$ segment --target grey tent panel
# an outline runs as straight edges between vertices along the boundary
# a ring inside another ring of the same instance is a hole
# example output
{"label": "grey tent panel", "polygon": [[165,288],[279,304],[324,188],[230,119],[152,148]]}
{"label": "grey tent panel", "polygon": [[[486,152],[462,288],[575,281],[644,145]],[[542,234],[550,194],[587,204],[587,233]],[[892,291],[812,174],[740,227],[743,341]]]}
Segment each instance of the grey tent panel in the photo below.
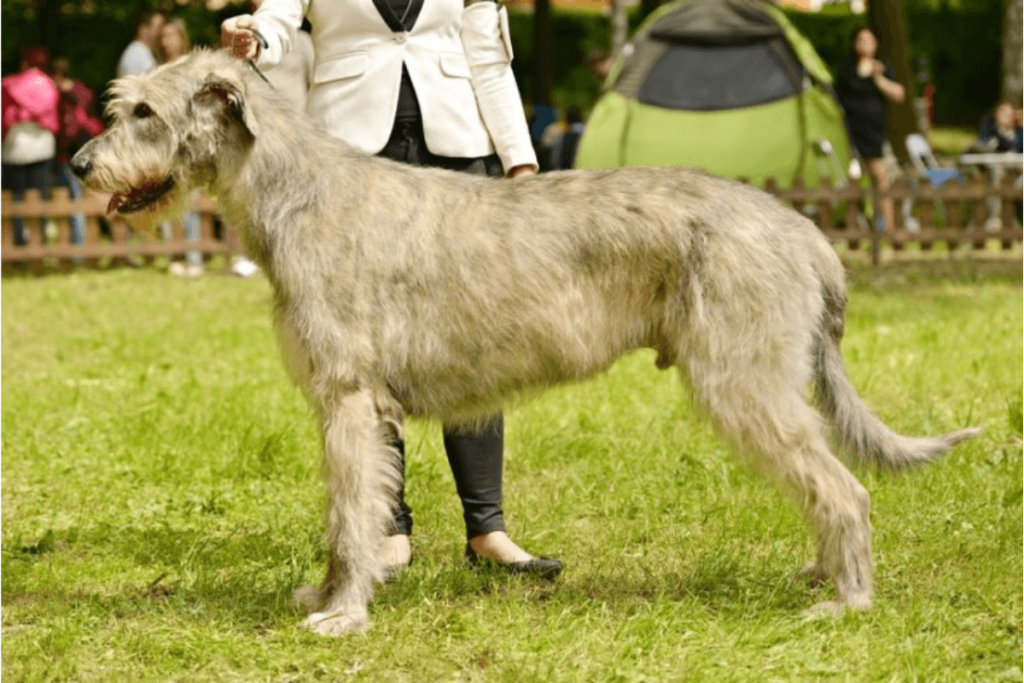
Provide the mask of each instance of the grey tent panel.
{"label": "grey tent panel", "polygon": [[640,102],[665,108],[698,111],[726,110],[763,104],[798,95],[803,87],[803,67],[782,38],[739,42],[727,45],[697,45],[686,43],[671,43],[654,64],[636,94]]}
{"label": "grey tent panel", "polygon": [[705,0],[682,6],[661,18],[651,29],[651,37],[664,40],[678,40],[693,43],[713,44],[720,41],[733,42],[744,39],[782,37],[783,31],[771,16],[746,0]]}

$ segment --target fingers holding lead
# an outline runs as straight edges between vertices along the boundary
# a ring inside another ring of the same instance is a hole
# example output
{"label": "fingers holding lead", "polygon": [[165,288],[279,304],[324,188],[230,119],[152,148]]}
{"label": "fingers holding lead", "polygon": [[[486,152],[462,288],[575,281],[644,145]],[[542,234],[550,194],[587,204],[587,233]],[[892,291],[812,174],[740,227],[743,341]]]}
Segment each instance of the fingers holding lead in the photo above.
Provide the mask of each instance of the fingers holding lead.
{"label": "fingers holding lead", "polygon": [[259,38],[256,20],[250,15],[242,15],[225,20],[221,26],[221,45],[238,59],[247,60],[255,60],[259,55],[262,42]]}

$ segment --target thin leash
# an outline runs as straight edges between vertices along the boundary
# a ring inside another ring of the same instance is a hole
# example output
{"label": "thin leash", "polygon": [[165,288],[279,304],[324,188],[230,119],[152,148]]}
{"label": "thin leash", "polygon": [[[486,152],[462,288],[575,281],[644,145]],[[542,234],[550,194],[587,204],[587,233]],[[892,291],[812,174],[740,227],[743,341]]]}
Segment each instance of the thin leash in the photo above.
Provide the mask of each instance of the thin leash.
{"label": "thin leash", "polygon": [[[245,61],[261,79],[268,85],[273,88],[274,87],[255,63],[255,58],[250,60]],[[247,28],[256,37],[260,44],[262,49],[267,49],[269,44],[265,37],[255,28]]]}

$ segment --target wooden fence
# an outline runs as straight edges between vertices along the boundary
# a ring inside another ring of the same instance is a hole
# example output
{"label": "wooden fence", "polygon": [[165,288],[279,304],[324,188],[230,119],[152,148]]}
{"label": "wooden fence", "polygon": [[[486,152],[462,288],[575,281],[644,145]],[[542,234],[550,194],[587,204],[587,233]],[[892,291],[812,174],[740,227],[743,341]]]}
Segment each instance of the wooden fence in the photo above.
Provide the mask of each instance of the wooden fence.
{"label": "wooden fence", "polygon": [[[171,229],[168,235],[146,233],[134,230],[122,216],[106,216],[106,205],[100,196],[88,193],[80,200],[72,201],[66,188],[55,188],[49,199],[43,199],[38,191],[28,191],[23,201],[15,202],[7,191],[2,193],[2,266],[5,273],[21,268],[36,273],[80,267],[106,267],[119,265],[152,263],[157,257],[182,258],[188,251],[198,251],[206,258],[219,254],[231,256],[242,252],[236,233],[219,222],[215,203],[204,197],[199,198],[194,207],[199,217],[199,240],[187,240],[180,220],[170,221]],[[72,244],[72,217],[81,213],[85,222],[84,238],[80,244]],[[15,244],[15,217],[23,219],[25,244]]]}
{"label": "wooden fence", "polygon": [[[770,179],[763,188],[810,217],[833,244],[845,244],[855,250],[868,243],[875,263],[884,244],[900,249],[915,243],[925,250],[943,242],[951,249],[967,245],[974,249],[990,249],[993,242],[1006,251],[1022,241],[1020,172],[1007,173],[998,186],[979,176],[964,185],[952,182],[935,189],[923,180],[900,177],[887,193],[896,203],[896,226],[884,233],[872,228],[865,216],[865,206],[876,205],[883,197],[856,185],[838,189],[827,183],[810,189],[799,183],[782,190]],[[186,240],[179,220],[175,222],[169,238],[135,232],[122,217],[107,217],[103,201],[93,194],[73,203],[64,189],[55,189],[49,201],[30,190],[23,201],[15,202],[6,191],[2,199],[2,263],[4,272],[20,269],[36,273],[76,267],[105,267],[131,263],[150,263],[157,257],[179,257],[190,251],[199,251],[206,256],[240,254],[240,241],[230,228],[220,223],[214,203],[202,197],[195,206],[200,218],[200,239]],[[71,217],[77,213],[85,215],[85,236],[82,244],[71,244]],[[23,218],[27,240],[25,245],[15,245],[14,217]]]}
{"label": "wooden fence", "polygon": [[[780,189],[770,178],[764,189],[812,218],[826,237],[834,244],[846,244],[855,250],[863,243],[869,243],[873,262],[877,265],[882,245],[887,244],[898,250],[916,243],[925,251],[943,242],[952,250],[966,244],[977,250],[989,249],[990,241],[996,241],[1001,249],[1009,250],[1024,240],[1021,221],[1022,200],[1021,173],[1006,173],[998,185],[993,185],[981,174],[962,184],[952,181],[937,189],[923,179],[905,176],[898,177],[885,194],[855,186],[835,189],[826,178],[820,187],[806,188],[799,181],[789,188]],[[884,232],[872,227],[863,209],[867,203],[877,206],[886,196],[892,198],[895,205],[895,226]]]}

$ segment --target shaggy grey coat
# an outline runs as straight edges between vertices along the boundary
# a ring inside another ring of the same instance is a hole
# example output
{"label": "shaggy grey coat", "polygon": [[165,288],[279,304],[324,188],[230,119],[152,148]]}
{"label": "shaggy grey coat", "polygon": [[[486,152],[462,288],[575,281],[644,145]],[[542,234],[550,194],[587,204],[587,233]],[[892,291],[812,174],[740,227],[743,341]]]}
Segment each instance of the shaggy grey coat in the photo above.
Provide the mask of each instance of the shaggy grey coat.
{"label": "shaggy grey coat", "polygon": [[[112,192],[111,208],[126,213],[159,213],[196,187],[210,194],[273,284],[276,329],[292,376],[304,389],[321,423],[328,497],[326,524],[331,557],[323,586],[302,591],[311,629],[330,634],[367,627],[373,583],[384,575],[377,550],[387,530],[398,478],[390,438],[407,416],[471,423],[494,414],[511,399],[559,383],[584,380],[634,349],[654,348],[659,368],[675,367],[713,423],[747,461],[790,493],[817,535],[817,558],[808,573],[834,582],[838,596],[817,609],[868,608],[871,602],[869,495],[825,443],[826,424],[850,457],[894,469],[928,461],[977,431],[968,429],[937,438],[909,438],[893,433],[864,406],[847,379],[840,353],[846,298],[843,269],[835,252],[812,223],[759,190],[692,170],[631,168],[609,171],[571,171],[503,181],[409,166],[356,153],[319,131],[245,65],[222,53],[198,52],[145,76],[121,79],[113,85],[112,127],[75,155],[73,168],[91,188]],[[812,385],[821,415],[804,401]]]}

